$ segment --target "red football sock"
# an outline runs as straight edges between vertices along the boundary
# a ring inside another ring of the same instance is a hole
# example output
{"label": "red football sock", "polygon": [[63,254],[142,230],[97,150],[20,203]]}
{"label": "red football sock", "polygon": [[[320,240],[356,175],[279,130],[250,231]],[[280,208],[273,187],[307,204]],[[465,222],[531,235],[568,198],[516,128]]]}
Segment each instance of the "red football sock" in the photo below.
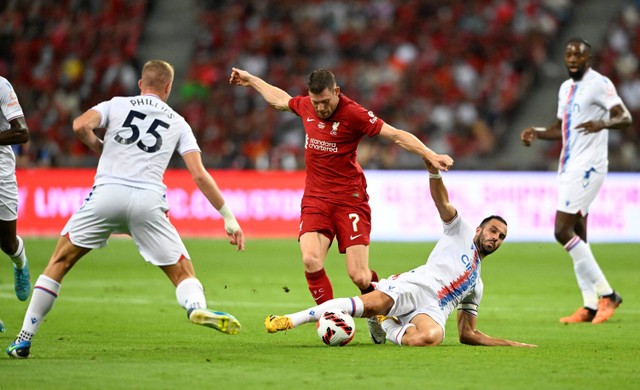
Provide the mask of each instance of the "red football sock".
{"label": "red football sock", "polygon": [[[363,289],[360,289],[361,293],[364,294],[371,292],[375,290],[375,288],[371,283],[367,288]],[[372,278],[371,276],[371,281],[373,282],[377,282],[379,281],[377,273],[375,271],[371,270]]]}
{"label": "red football sock", "polygon": [[321,270],[311,273],[305,272],[305,276],[307,280],[308,286],[313,298],[318,305],[327,301],[333,299],[333,292],[331,283],[323,267]]}

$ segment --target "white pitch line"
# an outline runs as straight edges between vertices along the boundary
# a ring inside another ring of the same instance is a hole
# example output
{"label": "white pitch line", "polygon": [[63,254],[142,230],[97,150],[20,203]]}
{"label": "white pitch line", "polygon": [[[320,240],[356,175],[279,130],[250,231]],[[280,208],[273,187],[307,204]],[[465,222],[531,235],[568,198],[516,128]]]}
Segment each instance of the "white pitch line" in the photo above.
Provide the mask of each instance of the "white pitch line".
{"label": "white pitch line", "polygon": [[[178,303],[175,300],[167,297],[115,297],[113,295],[105,296],[70,296],[62,294],[60,297],[61,302],[66,302],[89,303],[143,305],[158,304],[169,305]],[[293,303],[275,302],[271,302],[267,305],[261,301],[243,301],[208,298],[208,304],[213,308],[222,306],[227,307],[231,307],[266,308],[264,307],[302,310],[310,306],[307,302]],[[563,308],[553,309],[542,307],[530,306],[532,307],[520,307],[516,310],[522,312],[551,313],[556,313],[561,312]],[[492,312],[513,311],[514,307],[499,306],[484,307],[480,306],[479,312]],[[13,300],[17,299],[13,291],[13,285],[10,285],[11,293],[0,292],[0,300],[6,299]],[[640,309],[632,309],[621,306],[619,310],[625,313],[636,314],[640,313]],[[93,282],[94,286],[101,284]]]}
{"label": "white pitch line", "polygon": [[[130,298],[132,297],[117,297],[111,296],[107,297],[89,296],[67,296],[61,295],[59,299],[63,302],[90,303],[93,304],[118,304],[141,305],[159,304],[168,305],[173,304],[177,305],[176,300],[167,298],[159,297],[150,298],[146,297]],[[212,308],[222,306],[229,307],[238,306],[236,307],[265,308],[264,302],[252,301],[239,301],[207,298],[208,304]],[[294,308],[304,309],[304,303],[297,304],[295,303],[280,303],[277,302],[268,304],[269,307]],[[16,299],[15,294],[11,293],[0,293],[0,299]]]}

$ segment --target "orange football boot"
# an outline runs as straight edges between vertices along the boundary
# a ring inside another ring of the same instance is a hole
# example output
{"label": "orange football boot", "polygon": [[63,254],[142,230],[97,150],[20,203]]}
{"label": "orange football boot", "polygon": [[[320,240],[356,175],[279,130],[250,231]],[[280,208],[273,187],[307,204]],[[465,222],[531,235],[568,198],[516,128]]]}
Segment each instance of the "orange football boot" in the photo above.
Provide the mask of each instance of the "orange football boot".
{"label": "orange football boot", "polygon": [[615,310],[622,302],[621,296],[614,292],[610,295],[605,297],[600,297],[598,304],[598,309],[597,313],[591,322],[594,324],[598,324],[602,323],[606,321],[613,316]]}
{"label": "orange football boot", "polygon": [[560,322],[566,324],[570,323],[591,322],[595,318],[596,314],[595,310],[591,310],[585,307],[581,307],[569,316],[560,318]]}

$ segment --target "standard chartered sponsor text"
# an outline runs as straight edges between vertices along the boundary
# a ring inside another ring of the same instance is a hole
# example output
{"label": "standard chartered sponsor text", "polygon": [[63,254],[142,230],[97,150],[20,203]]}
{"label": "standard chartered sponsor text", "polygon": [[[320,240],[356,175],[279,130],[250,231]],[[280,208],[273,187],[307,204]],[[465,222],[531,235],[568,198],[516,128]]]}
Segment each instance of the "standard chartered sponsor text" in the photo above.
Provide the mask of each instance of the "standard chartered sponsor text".
{"label": "standard chartered sponsor text", "polygon": [[322,151],[337,152],[338,150],[337,145],[335,142],[331,142],[320,140],[314,138],[310,138],[308,141],[307,147],[310,148]]}

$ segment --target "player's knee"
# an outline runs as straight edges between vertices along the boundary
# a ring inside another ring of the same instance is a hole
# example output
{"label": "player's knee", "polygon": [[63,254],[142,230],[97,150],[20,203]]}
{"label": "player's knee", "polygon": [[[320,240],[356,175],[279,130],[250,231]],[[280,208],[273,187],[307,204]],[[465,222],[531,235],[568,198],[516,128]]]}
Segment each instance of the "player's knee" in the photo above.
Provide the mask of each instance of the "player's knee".
{"label": "player's knee", "polygon": [[358,271],[350,272],[349,275],[353,283],[361,289],[365,289],[370,286],[371,282],[371,273],[368,269],[362,272]]}
{"label": "player's knee", "polygon": [[407,334],[405,338],[403,338],[403,344],[410,346],[435,346],[440,345],[443,339],[443,335],[441,331],[436,329],[430,328],[425,330],[417,330],[411,333]]}
{"label": "player's knee", "polygon": [[324,258],[317,254],[311,253],[303,253],[302,259],[305,270],[309,271],[310,270],[316,271],[321,269],[323,266]]}

